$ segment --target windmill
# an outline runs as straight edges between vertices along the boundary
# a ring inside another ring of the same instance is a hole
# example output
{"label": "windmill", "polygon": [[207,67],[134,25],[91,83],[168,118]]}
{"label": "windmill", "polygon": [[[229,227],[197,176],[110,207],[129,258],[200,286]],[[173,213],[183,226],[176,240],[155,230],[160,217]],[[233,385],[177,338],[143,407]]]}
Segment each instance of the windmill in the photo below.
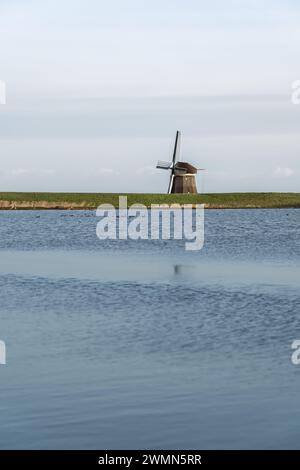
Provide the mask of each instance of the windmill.
{"label": "windmill", "polygon": [[175,140],[175,144],[173,153],[172,162],[158,161],[156,168],[167,170],[170,170],[170,179],[168,189],[168,194],[173,193],[197,193],[196,177],[195,176],[199,170],[203,170],[204,169],[199,169],[188,163],[179,161],[181,141],[181,135],[180,131],[177,131]]}

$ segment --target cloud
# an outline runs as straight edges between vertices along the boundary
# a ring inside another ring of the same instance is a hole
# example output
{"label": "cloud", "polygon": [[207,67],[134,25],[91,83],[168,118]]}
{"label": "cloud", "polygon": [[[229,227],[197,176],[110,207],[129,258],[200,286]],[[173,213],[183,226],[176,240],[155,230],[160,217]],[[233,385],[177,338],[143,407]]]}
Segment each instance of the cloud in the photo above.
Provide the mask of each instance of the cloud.
{"label": "cloud", "polygon": [[157,171],[155,167],[155,165],[151,166],[147,166],[143,167],[137,169],[136,172],[137,175],[153,175],[157,173]]}
{"label": "cloud", "polygon": [[96,171],[97,174],[113,174],[114,172],[115,171],[111,168],[98,168]]}
{"label": "cloud", "polygon": [[10,169],[5,171],[5,175],[9,177],[18,177],[35,175],[36,176],[48,176],[54,174],[54,170],[50,169],[44,169],[24,168],[17,168],[13,169]]}
{"label": "cloud", "polygon": [[[29,0],[25,2],[0,2],[0,28],[3,39],[0,44],[1,72],[9,87],[9,102],[36,97],[41,98],[105,96],[139,96],[168,95],[267,93],[285,92],[292,76],[297,73],[296,57],[299,49],[300,36],[297,20],[299,13],[299,3],[284,5],[278,0],[245,0],[241,2],[237,0],[201,2],[197,0],[172,0],[145,2],[138,0],[113,0],[109,2],[87,1],[88,7],[82,8],[82,0]],[[276,56],[270,52],[276,48]]]}
{"label": "cloud", "polygon": [[282,167],[278,166],[274,171],[274,176],[279,177],[283,177],[287,178],[293,176],[295,173],[296,172],[292,169],[288,167]]}

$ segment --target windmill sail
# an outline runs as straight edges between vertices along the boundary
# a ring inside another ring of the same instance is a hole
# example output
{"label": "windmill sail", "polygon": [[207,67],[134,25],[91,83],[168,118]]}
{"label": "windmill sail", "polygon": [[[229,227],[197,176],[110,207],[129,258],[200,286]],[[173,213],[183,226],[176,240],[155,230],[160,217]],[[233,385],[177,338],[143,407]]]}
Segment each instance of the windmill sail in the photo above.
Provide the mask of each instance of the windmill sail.
{"label": "windmill sail", "polygon": [[168,194],[170,194],[172,190],[173,180],[175,173],[175,169],[176,161],[178,161],[180,155],[181,139],[181,135],[180,131],[177,131],[176,133],[175,144],[173,154],[172,163],[172,167],[168,189]]}
{"label": "windmill sail", "polygon": [[158,161],[156,168],[169,170],[172,166],[172,162]]}
{"label": "windmill sail", "polygon": [[173,181],[173,177],[174,177],[172,173],[171,171],[171,173],[169,183],[168,190],[168,194],[171,194],[172,187]]}
{"label": "windmill sail", "polygon": [[180,131],[177,131],[176,136],[174,149],[172,163],[173,161],[173,167],[174,169],[175,162],[179,160],[180,153],[181,141],[181,135]]}

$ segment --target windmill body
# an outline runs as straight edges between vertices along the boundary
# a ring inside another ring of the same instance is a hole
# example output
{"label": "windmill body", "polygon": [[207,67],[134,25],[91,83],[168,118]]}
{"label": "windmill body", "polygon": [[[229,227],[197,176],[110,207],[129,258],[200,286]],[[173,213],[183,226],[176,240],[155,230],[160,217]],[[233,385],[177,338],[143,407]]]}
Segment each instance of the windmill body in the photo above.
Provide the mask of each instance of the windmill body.
{"label": "windmill body", "polygon": [[198,169],[192,165],[186,162],[179,161],[181,140],[181,133],[177,130],[174,149],[172,161],[170,162],[159,161],[156,168],[167,170],[170,170],[170,179],[168,189],[168,193],[197,193],[196,175],[198,171]]}

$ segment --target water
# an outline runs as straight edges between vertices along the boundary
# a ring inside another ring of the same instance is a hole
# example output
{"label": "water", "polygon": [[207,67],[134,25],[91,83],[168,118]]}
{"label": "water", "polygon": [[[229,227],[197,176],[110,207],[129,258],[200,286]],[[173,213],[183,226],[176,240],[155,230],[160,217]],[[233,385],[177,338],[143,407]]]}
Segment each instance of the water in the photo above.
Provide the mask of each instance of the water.
{"label": "water", "polygon": [[185,252],[183,241],[98,241],[95,232],[97,220],[93,211],[9,211],[0,213],[0,339],[5,341],[7,349],[7,366],[0,366],[1,401],[0,444],[1,449],[38,449],[191,448],[195,449],[300,448],[300,367],[291,364],[291,342],[300,336],[300,210],[245,210],[205,211],[205,248],[199,252]]}

